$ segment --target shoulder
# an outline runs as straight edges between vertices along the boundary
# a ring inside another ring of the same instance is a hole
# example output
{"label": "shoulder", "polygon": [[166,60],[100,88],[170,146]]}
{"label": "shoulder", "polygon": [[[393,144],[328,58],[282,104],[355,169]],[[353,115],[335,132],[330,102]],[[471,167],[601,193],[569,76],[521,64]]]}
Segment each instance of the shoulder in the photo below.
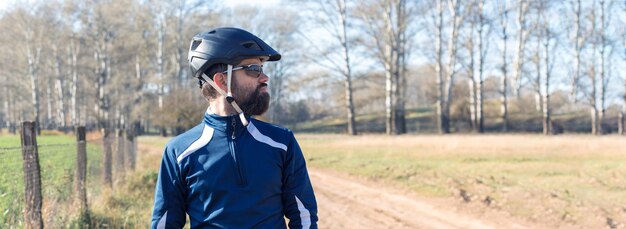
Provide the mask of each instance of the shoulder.
{"label": "shoulder", "polygon": [[286,128],[273,124],[265,122],[255,119],[251,119],[250,125],[248,126],[248,130],[253,137],[259,141],[272,145],[272,146],[286,150],[288,145],[290,145],[293,138],[293,132]]}
{"label": "shoulder", "polygon": [[255,127],[261,131],[267,132],[267,134],[276,135],[283,135],[287,134],[288,135],[293,133],[290,129],[274,124],[266,122],[256,119],[251,119],[251,121],[254,125]]}
{"label": "shoulder", "polygon": [[185,132],[171,139],[166,145],[165,149],[166,153],[170,153],[174,155],[171,156],[177,156],[187,149],[193,143],[201,138],[205,129],[204,122],[192,128]]}

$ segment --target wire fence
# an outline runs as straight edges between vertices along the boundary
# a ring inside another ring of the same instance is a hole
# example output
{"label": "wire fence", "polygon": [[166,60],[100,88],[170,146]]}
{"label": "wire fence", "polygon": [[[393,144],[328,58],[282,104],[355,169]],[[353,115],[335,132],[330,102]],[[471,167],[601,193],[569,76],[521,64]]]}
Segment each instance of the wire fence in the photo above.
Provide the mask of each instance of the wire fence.
{"label": "wire fence", "polygon": [[[81,135],[80,126],[75,132],[78,136],[73,139],[67,135],[61,136],[20,136],[2,136],[0,140],[0,170],[4,172],[0,179],[0,228],[42,228],[38,226],[49,228],[65,227],[69,225],[80,228],[90,227],[87,191],[96,192],[104,188],[113,188],[113,182],[105,181],[103,177],[122,179],[127,171],[134,170],[136,154],[136,144],[132,131],[120,130],[107,130],[118,134],[89,139],[85,139],[84,126]],[[24,137],[32,137],[33,145],[24,145]],[[15,146],[21,142],[22,146]]]}

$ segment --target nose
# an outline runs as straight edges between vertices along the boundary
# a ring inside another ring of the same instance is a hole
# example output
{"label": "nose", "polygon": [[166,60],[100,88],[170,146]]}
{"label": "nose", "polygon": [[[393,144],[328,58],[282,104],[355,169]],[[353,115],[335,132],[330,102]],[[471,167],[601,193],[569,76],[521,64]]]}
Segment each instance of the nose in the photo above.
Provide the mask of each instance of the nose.
{"label": "nose", "polygon": [[267,83],[269,80],[269,76],[264,73],[261,73],[259,77],[258,76],[259,82],[263,83]]}

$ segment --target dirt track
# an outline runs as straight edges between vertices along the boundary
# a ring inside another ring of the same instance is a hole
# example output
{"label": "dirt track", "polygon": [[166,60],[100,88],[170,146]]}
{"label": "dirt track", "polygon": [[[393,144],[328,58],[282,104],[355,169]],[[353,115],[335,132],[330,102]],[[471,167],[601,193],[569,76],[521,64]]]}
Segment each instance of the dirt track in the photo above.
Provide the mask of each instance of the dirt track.
{"label": "dirt track", "polygon": [[[326,228],[495,228],[495,226],[477,219],[450,211],[443,210],[433,205],[408,196],[399,191],[366,182],[353,179],[326,171],[309,168],[309,173],[314,187],[318,204],[319,228]],[[524,226],[511,223],[506,228],[524,228]]]}

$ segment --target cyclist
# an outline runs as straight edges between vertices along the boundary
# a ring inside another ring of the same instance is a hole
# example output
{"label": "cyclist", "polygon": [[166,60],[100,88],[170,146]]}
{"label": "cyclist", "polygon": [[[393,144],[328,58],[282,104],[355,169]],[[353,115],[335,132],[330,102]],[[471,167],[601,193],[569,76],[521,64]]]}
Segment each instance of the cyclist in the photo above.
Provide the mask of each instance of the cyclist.
{"label": "cyclist", "polygon": [[263,71],[263,64],[267,61],[278,61],[282,56],[258,37],[242,29],[223,27],[195,35],[191,42],[188,58],[193,76],[198,78],[202,93],[209,104],[202,123],[171,140],[165,147],[156,188],[152,222],[152,228],[183,228],[188,214],[191,228],[286,228],[285,217],[289,219],[288,228],[317,228],[317,204],[301,150],[291,130],[257,120],[251,116],[263,114],[269,107],[269,95],[267,89],[268,77]]}

